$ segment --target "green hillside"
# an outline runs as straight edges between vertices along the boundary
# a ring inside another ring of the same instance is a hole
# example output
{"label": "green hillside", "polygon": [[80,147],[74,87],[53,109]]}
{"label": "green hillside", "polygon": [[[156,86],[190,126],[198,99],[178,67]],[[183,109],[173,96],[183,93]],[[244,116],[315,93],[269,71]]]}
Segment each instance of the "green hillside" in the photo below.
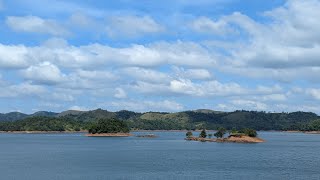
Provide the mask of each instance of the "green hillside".
{"label": "green hillside", "polygon": [[[15,125],[24,122],[23,127],[28,127],[28,124],[34,124],[31,126],[37,126],[37,129],[41,129],[41,123],[55,122],[53,124],[59,124],[64,123],[63,126],[65,130],[72,130],[76,128],[73,124],[77,124],[77,128],[84,129],[92,122],[98,119],[114,119],[114,118],[122,120],[132,129],[159,130],[201,129],[203,128],[210,129],[217,129],[221,127],[228,129],[236,128],[237,129],[250,128],[258,130],[313,130],[318,128],[318,121],[314,121],[320,119],[318,115],[314,113],[308,112],[276,113],[272,113],[252,111],[245,111],[223,112],[200,109],[202,110],[187,111],[174,113],[156,112],[152,112],[140,113],[124,110],[116,112],[112,112],[100,109],[89,111],[65,111],[61,113],[55,113],[42,111],[29,115],[15,112],[0,115],[0,122],[2,127],[9,126],[15,127]],[[7,128],[2,128],[0,130],[4,130]]]}

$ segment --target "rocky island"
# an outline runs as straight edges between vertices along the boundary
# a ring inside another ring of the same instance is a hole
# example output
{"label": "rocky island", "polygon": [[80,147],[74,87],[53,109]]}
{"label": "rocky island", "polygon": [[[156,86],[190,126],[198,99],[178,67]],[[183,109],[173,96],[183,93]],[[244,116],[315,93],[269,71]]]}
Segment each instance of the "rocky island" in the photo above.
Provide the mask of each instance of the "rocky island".
{"label": "rocky island", "polygon": [[127,124],[120,120],[113,118],[109,118],[111,119],[101,119],[97,120],[94,124],[92,124],[88,131],[89,133],[85,135],[87,136],[90,137],[126,137],[131,136],[133,135],[128,132],[130,132],[128,127]]}
{"label": "rocky island", "polygon": [[218,138],[211,138],[212,136],[212,134],[208,134],[208,138],[205,130],[202,130],[199,136],[200,137],[194,137],[191,131],[188,132],[187,131],[185,140],[192,141],[211,142],[218,142],[222,143],[226,142],[235,143],[261,143],[266,141],[262,139],[257,137],[257,134],[255,130],[250,129],[246,129],[239,131],[232,130],[227,138],[224,138],[224,133],[225,135],[226,131],[224,128],[221,128],[213,135]]}

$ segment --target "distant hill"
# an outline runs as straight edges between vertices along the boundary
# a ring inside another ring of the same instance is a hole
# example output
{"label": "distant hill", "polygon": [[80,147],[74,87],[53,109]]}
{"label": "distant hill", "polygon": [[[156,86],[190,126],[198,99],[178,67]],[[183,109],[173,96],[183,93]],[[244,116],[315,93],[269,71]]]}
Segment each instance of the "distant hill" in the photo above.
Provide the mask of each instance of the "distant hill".
{"label": "distant hill", "polygon": [[45,111],[39,111],[37,112],[36,112],[30,115],[28,115],[32,117],[37,116],[50,117],[54,117],[58,115],[58,113]]}
{"label": "distant hill", "polygon": [[[92,122],[97,119],[105,118],[110,119],[115,118],[126,121],[129,126],[134,129],[159,130],[184,129],[199,129],[203,128],[210,129],[216,129],[220,127],[224,127],[228,129],[237,128],[235,129],[250,128],[260,130],[302,130],[308,128],[308,124],[320,118],[317,114],[310,112],[275,113],[271,113],[254,111],[243,111],[225,112],[203,109],[186,111],[173,113],[159,112],[149,112],[141,113],[124,110],[116,112],[100,109],[88,111],[80,111],[70,110],[59,113],[40,111],[30,115],[17,112],[13,112],[4,114],[0,114],[0,122],[16,121],[32,117],[50,117],[60,119],[64,121],[81,123],[82,122],[86,124]],[[36,119],[41,121],[41,118]]]}
{"label": "distant hill", "polygon": [[85,111],[71,110],[66,110],[68,111],[64,111],[60,113],[59,112],[56,116],[58,117],[67,116],[71,115],[72,116],[82,115],[80,114],[87,112]]}
{"label": "distant hill", "polygon": [[59,117],[63,117],[72,118],[79,121],[89,121],[101,118],[116,118],[117,116],[117,114],[116,113],[105,110],[99,109],[95,109],[97,110],[85,111],[75,111],[73,110],[65,111],[57,115]]}
{"label": "distant hill", "polygon": [[0,120],[3,121],[15,121],[21,119],[23,119],[29,116],[29,115],[23,113],[17,112],[9,112],[11,113],[6,113],[4,114],[0,113]]}

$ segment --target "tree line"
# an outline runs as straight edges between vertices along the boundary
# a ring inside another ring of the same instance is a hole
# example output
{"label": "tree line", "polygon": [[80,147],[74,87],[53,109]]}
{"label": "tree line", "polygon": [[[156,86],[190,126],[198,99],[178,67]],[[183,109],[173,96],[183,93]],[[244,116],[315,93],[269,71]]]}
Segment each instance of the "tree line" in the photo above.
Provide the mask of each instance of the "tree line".
{"label": "tree line", "polygon": [[66,131],[87,130],[99,119],[118,119],[122,121],[131,129],[140,130],[182,130],[209,129],[216,130],[220,127],[223,127],[228,130],[237,129],[244,129],[246,128],[258,130],[289,130],[312,131],[316,131],[320,130],[320,119],[316,114],[305,112],[283,113],[271,113],[250,111],[221,112],[217,113],[188,111],[176,113],[158,113],[154,112],[142,113],[136,113],[129,111],[121,111],[114,113],[101,110],[96,110],[89,113],[82,113],[78,115],[71,115],[50,117],[44,116],[34,116],[25,118],[21,120],[11,121],[0,121],[0,131]]}

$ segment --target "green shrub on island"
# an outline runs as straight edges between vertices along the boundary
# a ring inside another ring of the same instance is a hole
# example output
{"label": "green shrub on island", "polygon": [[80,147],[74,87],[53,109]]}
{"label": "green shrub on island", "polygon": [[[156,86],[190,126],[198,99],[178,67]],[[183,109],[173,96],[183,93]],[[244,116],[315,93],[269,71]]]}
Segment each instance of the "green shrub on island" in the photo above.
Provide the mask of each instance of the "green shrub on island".
{"label": "green shrub on island", "polygon": [[186,134],[186,137],[189,138],[193,136],[193,133],[190,131],[189,130]]}
{"label": "green shrub on island", "polygon": [[257,133],[256,130],[247,128],[245,129],[243,129],[238,132],[241,133],[242,133],[246,135],[246,136],[253,137],[257,137]]}
{"label": "green shrub on island", "polygon": [[224,134],[225,136],[226,130],[227,129],[220,127],[216,133],[213,135],[218,138],[223,138]]}
{"label": "green shrub on island", "polygon": [[92,124],[90,128],[88,130],[90,134],[94,134],[109,133],[129,133],[130,130],[129,129],[126,123],[121,120],[115,118],[103,119],[103,118],[96,121],[96,122]]}
{"label": "green shrub on island", "polygon": [[202,138],[206,138],[207,136],[206,131],[207,130],[203,129],[200,134],[199,137]]}

